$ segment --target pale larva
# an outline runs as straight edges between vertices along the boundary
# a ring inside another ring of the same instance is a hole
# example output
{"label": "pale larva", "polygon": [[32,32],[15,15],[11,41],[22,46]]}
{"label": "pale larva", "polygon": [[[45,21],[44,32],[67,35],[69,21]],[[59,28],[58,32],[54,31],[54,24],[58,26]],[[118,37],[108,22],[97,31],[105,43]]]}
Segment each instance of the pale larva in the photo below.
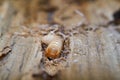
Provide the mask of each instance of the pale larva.
{"label": "pale larva", "polygon": [[48,45],[45,51],[45,56],[51,58],[58,58],[60,55],[60,53],[62,49],[63,43],[63,39],[59,36],[53,33],[54,32],[51,33],[50,31],[50,33],[42,38],[42,42]]}

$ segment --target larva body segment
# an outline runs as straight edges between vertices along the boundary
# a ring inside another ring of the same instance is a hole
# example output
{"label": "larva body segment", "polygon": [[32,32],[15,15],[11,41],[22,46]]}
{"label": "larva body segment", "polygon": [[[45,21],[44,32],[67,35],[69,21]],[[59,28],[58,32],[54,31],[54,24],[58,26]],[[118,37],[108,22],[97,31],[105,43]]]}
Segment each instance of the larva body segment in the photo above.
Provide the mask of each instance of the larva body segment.
{"label": "larva body segment", "polygon": [[60,53],[62,49],[63,41],[62,39],[55,39],[57,40],[53,40],[48,46],[45,52],[45,55],[50,58],[56,58],[60,56]]}
{"label": "larva body segment", "polygon": [[42,38],[42,42],[48,45],[45,51],[45,56],[51,58],[56,58],[60,56],[60,53],[62,49],[63,45],[63,39],[59,36],[58,36],[53,33],[50,33]]}

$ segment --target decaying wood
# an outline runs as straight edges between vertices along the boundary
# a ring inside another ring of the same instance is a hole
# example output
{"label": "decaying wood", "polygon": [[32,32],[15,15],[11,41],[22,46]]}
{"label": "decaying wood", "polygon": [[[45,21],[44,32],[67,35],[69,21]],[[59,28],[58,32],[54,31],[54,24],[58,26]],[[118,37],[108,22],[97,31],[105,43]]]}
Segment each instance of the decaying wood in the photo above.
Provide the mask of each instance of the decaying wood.
{"label": "decaying wood", "polygon": [[[85,0],[86,1],[80,0],[69,0],[71,1],[58,0],[58,2],[55,0],[51,0],[47,2],[43,0],[31,0],[30,2],[22,0],[20,1],[2,1],[4,2],[0,7],[0,16],[2,17],[0,20],[0,80],[119,80],[120,78],[120,35],[119,28],[120,30],[120,25],[108,24],[110,22],[114,20],[113,13],[117,10],[119,10],[120,4],[119,0],[103,0],[105,1],[97,0],[93,1]],[[61,53],[60,57],[56,59],[50,59],[45,56],[45,50],[47,46],[43,44],[41,40],[44,35],[49,33],[51,31],[55,31],[55,34],[61,35],[64,39],[64,44]],[[21,5],[23,5],[24,9],[21,8]],[[59,25],[52,25],[57,24]],[[38,5],[41,4],[41,6]]]}

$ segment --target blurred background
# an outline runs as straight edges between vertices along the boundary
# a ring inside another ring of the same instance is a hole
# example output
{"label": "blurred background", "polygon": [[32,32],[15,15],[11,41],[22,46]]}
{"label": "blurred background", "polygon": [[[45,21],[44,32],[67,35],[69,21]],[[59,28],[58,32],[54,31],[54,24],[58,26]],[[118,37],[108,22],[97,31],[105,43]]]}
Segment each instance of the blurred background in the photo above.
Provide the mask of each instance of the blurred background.
{"label": "blurred background", "polygon": [[[109,22],[114,20],[114,16],[113,16],[115,12],[119,10],[120,6],[120,1],[118,0],[0,0],[0,11],[1,19],[7,16],[10,17],[12,16],[12,25],[31,24],[29,23],[40,24],[58,24],[66,26],[70,26],[78,23],[84,19],[86,19],[86,23],[98,25],[105,24],[109,23]],[[75,11],[79,11],[82,15],[79,14]]]}

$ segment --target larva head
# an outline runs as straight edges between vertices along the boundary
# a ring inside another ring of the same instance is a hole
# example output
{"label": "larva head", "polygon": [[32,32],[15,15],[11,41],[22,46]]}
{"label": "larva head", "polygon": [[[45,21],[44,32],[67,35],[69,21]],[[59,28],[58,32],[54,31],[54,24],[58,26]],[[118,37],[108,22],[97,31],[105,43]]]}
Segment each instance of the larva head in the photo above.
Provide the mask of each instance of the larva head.
{"label": "larva head", "polygon": [[53,33],[49,33],[49,34],[45,36],[42,38],[42,42],[48,45],[49,43],[50,45],[50,42],[54,40],[56,37],[57,36]]}
{"label": "larva head", "polygon": [[60,51],[59,47],[58,47],[53,44],[52,44],[48,46],[45,52],[46,57],[52,58],[56,58],[60,56]]}

